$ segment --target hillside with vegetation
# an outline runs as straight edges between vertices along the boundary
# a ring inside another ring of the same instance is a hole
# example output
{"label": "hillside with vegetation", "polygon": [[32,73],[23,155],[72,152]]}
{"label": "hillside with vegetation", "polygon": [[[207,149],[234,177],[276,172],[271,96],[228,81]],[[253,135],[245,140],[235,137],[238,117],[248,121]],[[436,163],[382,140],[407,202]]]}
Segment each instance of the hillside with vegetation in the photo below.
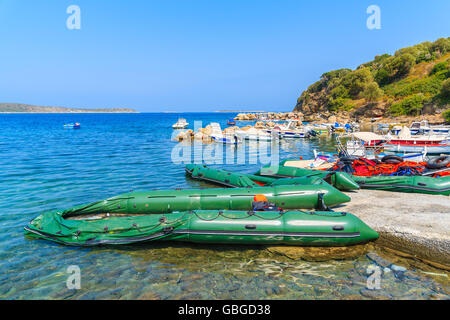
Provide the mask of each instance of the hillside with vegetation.
{"label": "hillside with vegetation", "polygon": [[70,108],[58,107],[38,106],[25,104],[9,103],[0,103],[0,113],[137,113],[137,111],[132,109],[126,108],[118,108],[96,109],[90,109]]}
{"label": "hillside with vegetation", "polygon": [[385,54],[376,56],[373,61],[360,65],[356,70],[346,69],[341,69],[328,72],[322,75],[320,80],[312,85],[302,93],[293,112],[302,112],[306,117],[315,118],[324,118],[334,115],[344,118],[358,120],[375,117],[398,118],[427,117],[434,118],[434,122],[443,122],[445,117],[450,123],[450,38],[441,38],[433,42],[426,42],[396,51],[394,55]]}

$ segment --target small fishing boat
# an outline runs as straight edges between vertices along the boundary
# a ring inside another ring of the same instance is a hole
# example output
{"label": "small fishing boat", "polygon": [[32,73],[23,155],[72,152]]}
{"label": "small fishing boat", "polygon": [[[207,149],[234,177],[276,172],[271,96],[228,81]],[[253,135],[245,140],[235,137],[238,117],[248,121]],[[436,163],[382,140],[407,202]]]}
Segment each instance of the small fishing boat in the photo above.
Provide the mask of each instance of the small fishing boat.
{"label": "small fishing boat", "polygon": [[236,145],[242,143],[242,139],[241,139],[234,134],[230,133],[224,134],[221,128],[219,123],[212,123],[210,124],[211,128],[211,133],[210,135],[213,141],[219,143]]}
{"label": "small fishing boat", "polygon": [[280,138],[290,139],[299,138],[305,138],[309,136],[309,131],[308,131],[303,128],[297,128],[298,122],[300,121],[296,120],[288,120],[288,121],[285,125],[281,124],[276,126],[269,130],[265,130],[267,131],[267,133],[276,135]]}
{"label": "small fishing boat", "polygon": [[269,141],[273,140],[274,136],[261,129],[257,129],[252,127],[253,128],[251,128],[247,130],[243,130],[239,129],[235,131],[235,135],[240,139],[244,140],[257,141]]}
{"label": "small fishing boat", "polygon": [[187,119],[181,118],[173,125],[172,126],[173,129],[183,129],[187,128],[189,124],[186,120]]}
{"label": "small fishing boat", "polygon": [[315,131],[318,135],[324,135],[329,134],[329,126],[328,126],[324,124],[313,124],[311,127],[311,129]]}
{"label": "small fishing boat", "polygon": [[450,126],[442,126],[444,125],[436,126],[430,126],[427,120],[424,120],[419,122],[420,121],[413,122],[409,128],[412,135],[423,134],[429,134],[446,135],[450,135]]}
{"label": "small fishing boat", "polygon": [[384,150],[399,153],[403,152],[414,153],[420,153],[424,152],[428,154],[450,154],[450,144],[447,136],[443,135],[411,135],[410,129],[406,127],[403,127],[400,132],[397,136],[387,135],[385,137],[387,141],[383,146]]}
{"label": "small fishing boat", "polygon": [[236,121],[234,119],[230,119],[227,121],[227,125],[231,126],[235,126],[236,125]]}
{"label": "small fishing boat", "polygon": [[67,129],[79,129],[81,128],[81,124],[79,123],[67,123],[69,124],[64,124],[64,128]]}

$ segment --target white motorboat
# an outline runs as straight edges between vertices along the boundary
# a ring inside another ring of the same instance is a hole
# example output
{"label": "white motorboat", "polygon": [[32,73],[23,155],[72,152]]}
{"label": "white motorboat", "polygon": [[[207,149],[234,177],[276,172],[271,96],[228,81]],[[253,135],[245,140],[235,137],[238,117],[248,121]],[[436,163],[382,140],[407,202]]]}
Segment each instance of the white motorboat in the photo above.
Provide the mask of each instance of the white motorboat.
{"label": "white motorboat", "polygon": [[235,131],[235,135],[239,138],[243,140],[260,141],[270,141],[274,139],[273,135],[269,133],[265,130],[253,128],[251,128],[247,130],[243,130],[239,129]]}
{"label": "white motorboat", "polygon": [[351,139],[347,140],[345,150],[339,138],[337,138],[338,151],[342,151],[345,156],[356,157],[362,157],[368,159],[373,159],[377,158],[380,159],[387,155],[394,155],[402,157],[406,161],[417,161],[415,162],[427,161],[428,158],[425,150],[417,153],[397,152],[389,152],[384,149],[384,142],[385,137],[371,132],[356,132],[351,135]]}
{"label": "white motorboat", "polygon": [[435,135],[431,134],[425,135],[411,135],[410,129],[404,126],[397,136],[389,135],[391,134],[385,136],[387,141],[384,145],[384,150],[392,152],[401,153],[403,152],[408,153],[422,153],[424,152],[428,154],[450,154],[450,144],[447,135]]}
{"label": "white motorboat", "polygon": [[211,133],[210,135],[213,141],[215,142],[229,144],[237,144],[242,143],[242,139],[238,137],[234,134],[226,134],[224,135],[219,123],[212,123],[210,124],[211,128]]}
{"label": "white motorboat", "polygon": [[303,128],[297,128],[297,123],[298,125],[299,120],[288,120],[287,124],[283,125],[283,124],[275,126],[275,127],[269,130],[265,130],[268,132],[266,133],[274,134],[278,135],[279,138],[305,138],[309,136],[309,132],[307,131]]}
{"label": "white motorboat", "polygon": [[172,125],[172,128],[175,129],[183,129],[187,128],[189,124],[186,120],[187,119],[181,118],[176,122],[176,123]]}
{"label": "white motorboat", "polygon": [[430,126],[427,120],[423,120],[423,121],[418,122],[413,122],[409,128],[412,135],[428,134],[447,135],[447,137],[450,133],[450,126],[439,125],[439,126]]}

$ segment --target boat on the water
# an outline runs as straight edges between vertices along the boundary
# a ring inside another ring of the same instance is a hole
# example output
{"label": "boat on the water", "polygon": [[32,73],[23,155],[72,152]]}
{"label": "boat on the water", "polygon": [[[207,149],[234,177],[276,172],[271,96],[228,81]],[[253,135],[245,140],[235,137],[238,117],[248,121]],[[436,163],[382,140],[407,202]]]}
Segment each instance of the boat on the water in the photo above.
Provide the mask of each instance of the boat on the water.
{"label": "boat on the water", "polygon": [[227,125],[232,126],[236,125],[236,121],[234,119],[230,119],[227,121]]}
{"label": "boat on the water", "polygon": [[423,134],[432,134],[445,135],[449,136],[450,134],[450,126],[446,126],[442,125],[434,126],[429,125],[428,121],[427,120],[424,120],[420,121],[412,122],[411,126],[409,128],[412,135]]}
{"label": "boat on the water", "polygon": [[411,135],[410,129],[404,126],[397,136],[385,135],[386,141],[383,146],[385,151],[397,152],[397,153],[401,152],[416,153],[426,152],[428,154],[450,154],[450,144],[447,135]]}
{"label": "boat on the water", "polygon": [[[429,164],[434,164],[441,168],[421,172],[415,175],[399,175],[402,174],[407,174],[408,166],[400,167],[401,172],[395,172],[391,174],[386,173],[378,175],[360,175],[362,173],[354,172],[348,176],[363,189],[372,189],[412,193],[419,193],[441,195],[450,195],[450,175],[447,174],[450,172],[450,167],[446,167],[450,161],[444,156],[441,163],[435,159],[431,160]],[[313,170],[286,166],[290,160],[284,160],[277,166],[265,166],[256,174],[265,176],[282,178],[291,177],[303,177],[315,174],[320,177],[331,172],[329,171]],[[351,160],[346,158],[347,163],[351,166]],[[413,171],[417,172],[417,170],[408,170]],[[333,167],[332,170],[336,171]]]}
{"label": "boat on the water", "polygon": [[81,128],[81,124],[79,123],[67,123],[69,124],[64,124],[64,128],[67,129],[79,129]]}
{"label": "boat on the water", "polygon": [[346,172],[328,172],[325,174],[317,174],[316,172],[302,177],[296,178],[289,177],[282,179],[278,179],[269,175],[255,175],[210,168],[204,165],[188,164],[186,167],[186,173],[193,178],[235,188],[240,187],[256,187],[267,186],[271,187],[279,185],[292,185],[303,186],[310,192],[316,192],[314,185],[320,185],[325,188],[321,192],[327,193],[329,192],[337,194],[338,191],[335,188],[346,191],[359,189],[358,185]]}
{"label": "boat on the water", "polygon": [[235,130],[234,134],[240,139],[242,140],[259,141],[270,141],[279,136],[275,136],[266,132],[265,130],[261,129],[257,129],[253,127],[247,130],[243,130],[241,129]]}
{"label": "boat on the water", "polygon": [[174,212],[166,214],[147,214],[133,215],[128,211],[119,207],[112,208],[107,199],[95,205],[95,213],[87,206],[82,209],[71,209],[60,212],[49,212],[41,215],[32,221],[25,229],[27,235],[71,246],[89,246],[133,244],[152,241],[177,241],[198,243],[261,244],[311,246],[343,246],[363,243],[377,239],[380,235],[354,215],[345,212],[315,211],[247,211],[197,210]]}
{"label": "boat on the water", "polygon": [[181,118],[176,122],[176,123],[172,125],[172,128],[175,129],[183,129],[187,128],[189,124],[186,120],[187,119]]}
{"label": "boat on the water", "polygon": [[290,139],[301,138],[305,138],[309,136],[311,130],[306,130],[303,127],[297,128],[297,126],[299,122],[298,120],[288,120],[286,124],[281,124],[267,130],[266,129],[267,133],[276,135],[280,138]]}
{"label": "boat on the water", "polygon": [[340,246],[357,244],[377,239],[379,235],[355,216],[345,212],[321,211],[287,211],[296,208],[314,208],[320,206],[348,202],[350,198],[330,186],[319,185],[305,186],[284,186],[226,189],[182,190],[135,192],[124,194],[104,200],[59,211],[46,212],[31,221],[24,229],[27,235],[73,246],[119,245],[153,241],[178,241],[208,243],[300,245],[307,246]]}
{"label": "boat on the water", "polygon": [[242,139],[238,137],[234,134],[232,133],[228,133],[224,134],[221,128],[219,123],[212,123],[210,124],[211,128],[211,132],[210,135],[213,141],[219,143],[236,145],[242,143]]}
{"label": "boat on the water", "polygon": [[424,176],[371,176],[369,177],[352,175],[352,178],[359,184],[361,188],[366,189],[383,190],[400,192],[432,194],[439,195],[450,195],[450,176],[440,177],[439,178]]}

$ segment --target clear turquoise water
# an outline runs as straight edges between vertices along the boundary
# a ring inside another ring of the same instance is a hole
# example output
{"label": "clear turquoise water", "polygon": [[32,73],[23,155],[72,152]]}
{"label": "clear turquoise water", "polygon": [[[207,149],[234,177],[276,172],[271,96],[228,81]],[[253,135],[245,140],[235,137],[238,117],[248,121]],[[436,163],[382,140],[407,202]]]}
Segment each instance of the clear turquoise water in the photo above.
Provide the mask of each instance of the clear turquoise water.
{"label": "clear turquoise water", "polygon": [[[0,115],[0,299],[134,299],[138,298],[171,299],[252,299],[281,298],[285,299],[382,298],[410,298],[415,299],[448,298],[447,274],[437,270],[438,277],[430,278],[428,269],[388,255],[383,257],[407,267],[407,271],[398,273],[386,269],[382,276],[382,290],[366,291],[367,267],[374,263],[364,254],[351,259],[320,262],[297,261],[270,252],[263,248],[183,245],[179,244],[152,244],[121,248],[71,248],[40,240],[35,240],[24,237],[23,228],[29,221],[43,211],[66,208],[79,204],[92,202],[132,190],[213,187],[184,177],[184,165],[171,162],[172,149],[177,144],[171,140],[173,132],[170,126],[181,116],[193,124],[194,120],[201,120],[205,126],[212,121],[220,122],[223,128],[234,114],[210,113],[190,114],[130,114],[98,115],[87,114],[67,115]],[[304,156],[311,156],[314,148],[333,153],[333,141],[327,137],[281,144],[280,158]],[[81,290],[66,289],[67,269],[70,265],[78,265],[81,270]],[[256,171],[261,164],[214,165],[248,173]],[[81,122],[82,130],[63,130],[64,122]]]}

